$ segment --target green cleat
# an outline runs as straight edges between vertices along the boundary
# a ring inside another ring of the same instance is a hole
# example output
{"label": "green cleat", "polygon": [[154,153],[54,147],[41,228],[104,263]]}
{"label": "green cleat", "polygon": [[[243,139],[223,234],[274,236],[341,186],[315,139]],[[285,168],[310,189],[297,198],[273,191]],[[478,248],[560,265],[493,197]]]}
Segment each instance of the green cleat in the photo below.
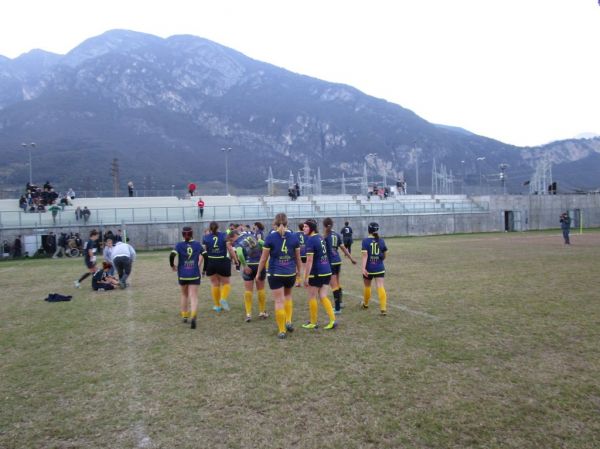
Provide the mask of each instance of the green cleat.
{"label": "green cleat", "polygon": [[302,328],[307,329],[316,329],[318,328],[318,324],[309,322],[302,325]]}
{"label": "green cleat", "polygon": [[335,329],[337,326],[337,322],[335,321],[330,321],[325,327],[324,325],[324,329],[330,330],[331,329]]}

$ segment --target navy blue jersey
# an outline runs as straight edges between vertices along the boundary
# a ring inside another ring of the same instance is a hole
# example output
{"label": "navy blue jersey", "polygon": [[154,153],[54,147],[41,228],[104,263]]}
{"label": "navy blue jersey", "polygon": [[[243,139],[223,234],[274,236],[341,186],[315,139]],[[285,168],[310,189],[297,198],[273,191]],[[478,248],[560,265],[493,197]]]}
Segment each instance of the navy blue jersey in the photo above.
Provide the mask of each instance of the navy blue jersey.
{"label": "navy blue jersey", "polygon": [[305,241],[307,237],[305,235],[303,231],[297,231],[299,232],[295,232],[295,234],[299,241],[300,245],[300,256],[305,258],[306,254],[306,248]]}
{"label": "navy blue jersey", "polygon": [[338,249],[341,242],[341,238],[339,234],[332,230],[331,233],[325,239],[328,257],[331,265],[340,265],[342,262]]}
{"label": "navy blue jersey", "polygon": [[361,252],[367,254],[367,258],[366,271],[370,274],[380,274],[385,273],[385,268],[383,260],[387,249],[384,239],[381,238],[377,239],[370,235],[369,237],[363,239]]}
{"label": "navy blue jersey", "polygon": [[202,245],[196,241],[192,240],[190,241],[182,241],[176,244],[175,248],[171,251],[177,254],[178,258],[177,273],[178,271],[178,279],[187,281],[200,279],[200,271],[199,260],[203,251]]}
{"label": "navy blue jersey", "polygon": [[[96,258],[97,246],[96,241],[89,239],[86,243],[84,251],[85,261],[86,263],[91,262],[95,262]],[[91,258],[89,252],[90,249],[92,253],[92,254]]]}
{"label": "navy blue jersey", "polygon": [[208,234],[203,237],[202,243],[205,247],[209,259],[216,258],[224,258],[228,255],[226,243],[227,234],[218,231],[216,235],[212,234]]}
{"label": "navy blue jersey", "polygon": [[269,276],[295,276],[297,268],[296,264],[295,253],[296,249],[299,248],[299,242],[296,236],[291,231],[287,230],[283,238],[278,231],[273,231],[265,238],[264,248],[269,250],[269,265],[268,270]]}
{"label": "navy blue jersey", "polygon": [[106,282],[105,282],[108,275],[109,274],[102,269],[96,271],[93,275],[92,280],[92,287],[95,291],[96,290],[100,288],[103,288]]}
{"label": "navy blue jersey", "polygon": [[326,246],[325,242],[319,234],[314,234],[306,238],[306,250],[307,256],[313,254],[313,260],[309,278],[327,276],[332,274]]}

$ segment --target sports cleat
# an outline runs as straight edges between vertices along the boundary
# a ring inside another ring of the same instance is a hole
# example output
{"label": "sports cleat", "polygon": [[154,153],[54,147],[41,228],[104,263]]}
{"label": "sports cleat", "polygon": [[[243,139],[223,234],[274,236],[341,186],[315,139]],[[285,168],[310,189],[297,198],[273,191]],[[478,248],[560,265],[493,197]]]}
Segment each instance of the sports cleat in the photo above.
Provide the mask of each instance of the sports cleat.
{"label": "sports cleat", "polygon": [[251,315],[246,315],[245,320],[245,322],[251,322]]}
{"label": "sports cleat", "polygon": [[226,311],[230,311],[230,307],[227,301],[222,299],[220,302],[222,309]]}
{"label": "sports cleat", "polygon": [[343,312],[340,310],[334,310],[334,314],[337,315],[339,315]]}
{"label": "sports cleat", "polygon": [[292,323],[290,322],[285,324],[286,329],[288,332],[292,332],[294,331],[294,327]]}
{"label": "sports cleat", "polygon": [[385,310],[380,310],[380,314],[381,316],[385,316],[387,315],[387,311]]}
{"label": "sports cleat", "polygon": [[335,329],[337,326],[337,322],[335,321],[330,321],[325,327],[324,325],[324,329],[328,330],[333,329]]}
{"label": "sports cleat", "polygon": [[216,312],[221,312],[222,308],[218,306],[214,306],[213,305],[212,310]]}
{"label": "sports cleat", "polygon": [[182,321],[184,322],[182,323],[187,323],[188,321],[187,317],[184,317]]}
{"label": "sports cleat", "polygon": [[261,312],[260,311],[259,316],[261,319],[265,319],[268,318],[269,314],[266,312]]}
{"label": "sports cleat", "polygon": [[361,308],[363,309],[367,309],[370,307],[363,302],[361,304]]}
{"label": "sports cleat", "polygon": [[75,288],[80,288],[80,283],[77,279],[75,282],[74,280],[74,284]]}
{"label": "sports cleat", "polygon": [[306,323],[301,326],[305,329],[316,329],[318,328],[318,324],[309,322]]}
{"label": "sports cleat", "polygon": [[192,320],[191,318],[191,323],[190,328],[192,329],[196,329],[196,320],[194,317]]}
{"label": "sports cleat", "polygon": [[287,338],[287,334],[284,332],[280,332],[277,336],[278,339],[285,339]]}

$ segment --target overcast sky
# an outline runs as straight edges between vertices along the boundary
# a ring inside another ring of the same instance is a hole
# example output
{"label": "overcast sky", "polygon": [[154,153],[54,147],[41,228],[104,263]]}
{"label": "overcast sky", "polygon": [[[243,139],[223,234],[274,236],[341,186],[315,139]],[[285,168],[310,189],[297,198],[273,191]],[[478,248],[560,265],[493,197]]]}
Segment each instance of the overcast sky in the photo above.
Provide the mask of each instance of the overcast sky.
{"label": "overcast sky", "polygon": [[214,0],[101,0],[18,0],[3,3],[0,18],[0,55],[13,58],[36,47],[63,55],[86,39],[115,28],[128,29],[166,37],[176,34],[191,34],[209,39],[237,50],[253,58],[324,80],[349,84],[368,94],[399,104],[431,122],[462,127],[476,133],[515,145],[536,145],[589,133],[600,133],[600,7],[597,0]]}

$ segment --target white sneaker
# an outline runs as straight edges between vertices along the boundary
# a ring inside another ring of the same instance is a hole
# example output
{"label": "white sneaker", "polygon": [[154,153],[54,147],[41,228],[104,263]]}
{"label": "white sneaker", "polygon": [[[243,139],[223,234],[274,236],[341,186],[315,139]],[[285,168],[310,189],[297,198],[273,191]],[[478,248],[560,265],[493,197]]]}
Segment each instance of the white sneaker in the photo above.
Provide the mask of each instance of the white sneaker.
{"label": "white sneaker", "polygon": [[75,288],[80,288],[80,282],[78,281],[74,281],[74,284]]}

